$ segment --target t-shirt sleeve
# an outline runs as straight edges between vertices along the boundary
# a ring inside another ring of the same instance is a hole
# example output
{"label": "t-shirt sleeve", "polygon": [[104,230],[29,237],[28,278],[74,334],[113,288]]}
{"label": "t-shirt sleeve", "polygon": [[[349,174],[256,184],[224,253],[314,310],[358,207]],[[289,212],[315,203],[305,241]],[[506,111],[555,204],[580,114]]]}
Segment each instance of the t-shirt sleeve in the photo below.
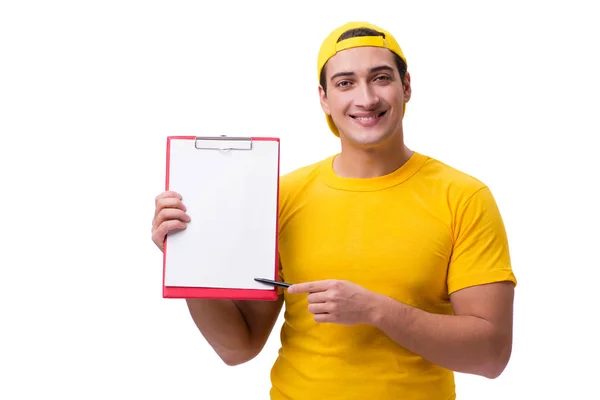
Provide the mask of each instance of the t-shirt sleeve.
{"label": "t-shirt sleeve", "polygon": [[455,219],[454,232],[454,248],[450,259],[447,282],[449,293],[471,286],[503,281],[511,281],[516,285],[517,281],[512,269],[506,230],[497,203],[488,187],[482,187],[457,212]]}

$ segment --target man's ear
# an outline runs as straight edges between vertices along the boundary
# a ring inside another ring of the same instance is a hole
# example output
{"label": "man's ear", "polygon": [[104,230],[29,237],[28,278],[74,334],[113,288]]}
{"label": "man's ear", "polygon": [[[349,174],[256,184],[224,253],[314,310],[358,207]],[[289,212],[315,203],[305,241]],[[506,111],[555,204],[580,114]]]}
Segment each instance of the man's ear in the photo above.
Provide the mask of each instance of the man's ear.
{"label": "man's ear", "polygon": [[323,110],[327,115],[331,114],[326,93],[322,86],[319,86],[319,93],[320,103]]}
{"label": "man's ear", "polygon": [[412,92],[411,85],[411,80],[409,72],[405,72],[405,77],[403,83],[404,97],[404,101],[407,102],[410,100]]}

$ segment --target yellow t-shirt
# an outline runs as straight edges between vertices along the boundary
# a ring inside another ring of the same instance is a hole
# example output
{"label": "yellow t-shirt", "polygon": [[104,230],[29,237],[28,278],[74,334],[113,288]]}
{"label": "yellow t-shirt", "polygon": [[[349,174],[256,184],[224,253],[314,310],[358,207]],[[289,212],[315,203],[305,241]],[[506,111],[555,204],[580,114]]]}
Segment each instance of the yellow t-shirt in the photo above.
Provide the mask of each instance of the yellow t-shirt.
{"label": "yellow t-shirt", "polygon": [[[490,190],[480,181],[437,160],[416,152],[401,168],[385,176],[367,179],[341,178],[331,168],[334,156],[286,174],[281,180],[279,248],[282,278],[291,283],[328,279],[347,280],[405,303],[433,313],[452,314],[449,293],[468,286],[506,280],[516,282],[511,267],[507,238],[500,214]],[[317,324],[308,310],[305,294],[291,295],[285,292],[285,318],[281,333],[282,346],[271,373],[273,400],[397,399],[449,400],[455,398],[454,372],[435,365],[403,348],[377,329],[368,325]]]}

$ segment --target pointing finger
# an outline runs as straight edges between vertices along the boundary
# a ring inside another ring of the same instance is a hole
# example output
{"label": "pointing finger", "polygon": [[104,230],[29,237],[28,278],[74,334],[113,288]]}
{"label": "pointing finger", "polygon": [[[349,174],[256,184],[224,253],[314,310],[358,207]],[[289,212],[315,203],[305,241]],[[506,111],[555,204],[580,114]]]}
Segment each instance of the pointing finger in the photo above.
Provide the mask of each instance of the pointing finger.
{"label": "pointing finger", "polygon": [[328,289],[330,281],[315,281],[311,282],[308,282],[295,284],[290,286],[287,291],[291,294],[308,293],[322,292]]}

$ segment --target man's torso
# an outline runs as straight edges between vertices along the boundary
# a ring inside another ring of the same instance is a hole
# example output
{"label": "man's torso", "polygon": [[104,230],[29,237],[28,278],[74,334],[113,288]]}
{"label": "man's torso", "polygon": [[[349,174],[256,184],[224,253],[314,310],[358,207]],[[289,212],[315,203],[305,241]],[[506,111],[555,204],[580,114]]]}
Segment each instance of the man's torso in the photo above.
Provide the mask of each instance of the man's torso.
{"label": "man's torso", "polygon": [[[279,249],[282,275],[287,282],[295,283],[328,279],[347,280],[410,305],[435,313],[452,314],[447,285],[447,270],[453,247],[454,202],[467,197],[483,186],[480,182],[416,152],[413,157],[397,171],[385,177],[365,180],[342,179],[336,176],[331,167],[332,158],[298,170],[282,178],[281,188]],[[452,372],[430,363],[398,345],[374,327],[316,323],[307,308],[306,295],[290,295],[285,292],[285,321],[281,331],[282,348],[272,371],[272,399],[307,399],[414,399],[445,400],[454,398],[454,378]]]}

